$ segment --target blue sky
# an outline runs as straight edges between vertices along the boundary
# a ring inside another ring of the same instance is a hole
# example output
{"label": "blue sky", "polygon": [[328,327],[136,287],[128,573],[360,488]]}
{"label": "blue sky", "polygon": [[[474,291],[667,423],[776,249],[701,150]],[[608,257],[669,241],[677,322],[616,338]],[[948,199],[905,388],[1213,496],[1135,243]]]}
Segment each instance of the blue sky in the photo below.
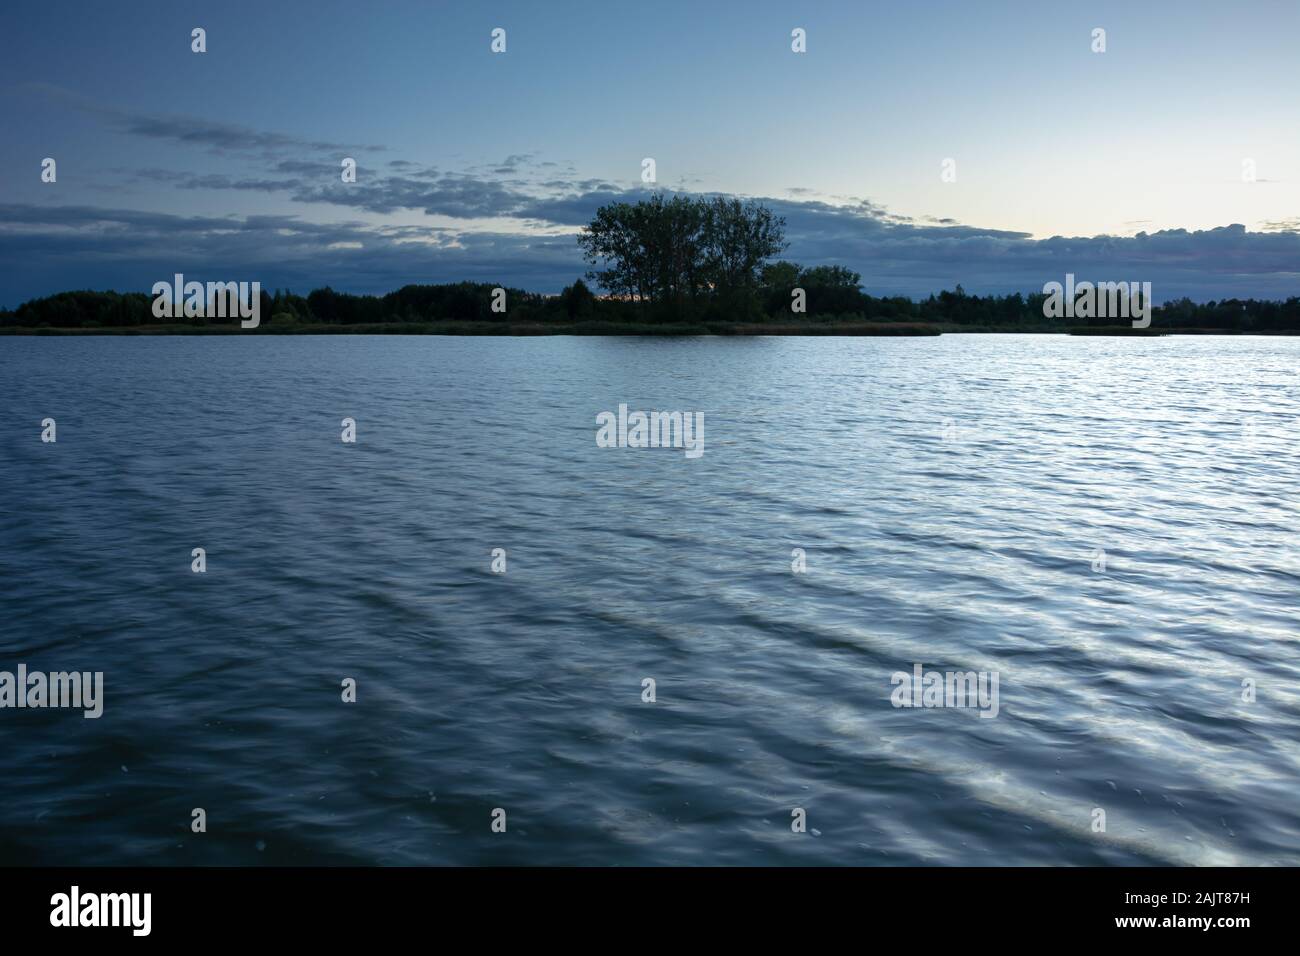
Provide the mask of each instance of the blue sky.
{"label": "blue sky", "polygon": [[[1084,279],[1152,281],[1155,298],[1300,295],[1300,4],[1292,2],[765,2],[282,2],[8,3],[0,14],[0,246],[0,306],[66,288],[144,289],[180,270],[202,279],[259,279],[264,286],[382,292],[406,283],[479,279],[553,293],[585,271],[572,234],[602,202],[641,194],[641,159],[654,157],[660,188],[763,198],[787,219],[788,259],[853,267],[870,293],[922,295],[961,283],[968,291],[1028,291],[1072,272]],[[358,160],[357,183],[339,181],[342,157]],[[57,159],[57,183],[40,182],[42,158]],[[791,53],[790,31],[806,29],[808,53]],[[191,53],[191,29],[207,30],[207,53]],[[492,28],[507,30],[506,53],[489,51]],[[1106,29],[1106,53],[1093,53],[1091,32]],[[943,160],[955,159],[956,181],[941,180]]]}

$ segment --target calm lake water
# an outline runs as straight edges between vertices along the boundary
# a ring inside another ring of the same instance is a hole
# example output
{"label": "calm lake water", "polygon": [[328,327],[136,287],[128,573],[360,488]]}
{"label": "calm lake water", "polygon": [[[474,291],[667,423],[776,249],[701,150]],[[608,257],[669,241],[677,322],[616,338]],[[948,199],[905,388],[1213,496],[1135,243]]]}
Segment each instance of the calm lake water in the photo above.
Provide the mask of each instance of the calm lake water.
{"label": "calm lake water", "polygon": [[[103,671],[104,714],[96,721],[75,710],[0,709],[0,864],[1300,864],[1300,340],[1277,338],[1094,338],[950,335],[922,339],[762,338],[731,339],[354,337],[3,338],[0,352],[0,670]],[[704,412],[704,453],[596,447],[596,414],[628,408]],[[894,708],[890,675],[916,666],[999,675],[998,716],[970,708]],[[342,418],[356,419],[357,443],[340,441]],[[192,809],[206,810],[207,833],[191,833]],[[44,418],[57,420],[57,443],[40,441]],[[506,549],[507,573],[492,573],[493,549]],[[206,573],[190,570],[195,547],[206,548]],[[506,810],[506,833],[491,832],[493,809]],[[794,809],[805,810],[807,833],[791,832]],[[356,703],[341,700],[343,679],[356,680]]]}

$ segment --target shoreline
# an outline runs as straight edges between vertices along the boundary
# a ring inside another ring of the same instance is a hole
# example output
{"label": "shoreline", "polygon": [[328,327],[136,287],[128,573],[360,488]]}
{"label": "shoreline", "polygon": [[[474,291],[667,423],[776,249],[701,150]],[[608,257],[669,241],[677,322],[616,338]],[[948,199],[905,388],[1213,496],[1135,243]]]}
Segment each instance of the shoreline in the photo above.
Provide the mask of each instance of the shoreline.
{"label": "shoreline", "polygon": [[799,325],[783,323],[724,326],[700,325],[621,325],[617,324],[549,325],[500,325],[478,322],[454,323],[389,323],[378,325],[321,325],[243,329],[238,324],[203,326],[166,325],[111,328],[0,327],[0,336],[25,337],[101,336],[356,335],[418,335],[532,337],[544,336],[741,337],[768,336],[803,337],[932,337],[955,334],[1001,334],[1144,338],[1170,336],[1233,336],[1284,337],[1300,335],[1300,330],[1182,329],[1126,329],[1122,327],[1073,328],[957,327],[909,323],[891,324],[855,323],[819,325]]}

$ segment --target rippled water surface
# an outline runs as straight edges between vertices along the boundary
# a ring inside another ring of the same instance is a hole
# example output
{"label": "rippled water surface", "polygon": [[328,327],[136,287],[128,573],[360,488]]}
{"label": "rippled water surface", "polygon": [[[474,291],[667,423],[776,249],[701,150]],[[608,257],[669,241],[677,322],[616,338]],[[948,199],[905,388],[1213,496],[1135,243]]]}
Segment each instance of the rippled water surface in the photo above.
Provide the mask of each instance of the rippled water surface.
{"label": "rippled water surface", "polygon": [[[729,339],[353,337],[6,338],[0,346],[0,669],[103,671],[105,715],[89,721],[73,710],[0,710],[0,862],[175,864],[1238,864],[1300,864],[1300,340],[1275,338],[953,336],[919,339]],[[678,451],[597,448],[595,415],[618,407],[703,411],[706,453],[695,461]],[[915,666],[998,673],[1000,710],[893,708],[891,674]],[[356,418],[357,444],[339,441],[343,417]],[[207,573],[191,572],[192,548],[207,549]],[[193,808],[206,809],[208,833],[190,832]],[[57,443],[40,442],[43,418],[57,420]],[[507,573],[491,573],[492,549],[507,550]],[[490,832],[492,809],[506,809],[507,833]],[[792,809],[806,810],[808,833],[791,832]],[[792,573],[793,548],[807,552],[807,573]],[[340,682],[356,679],[357,702],[343,703]],[[642,702],[642,679],[656,680],[656,702]],[[1106,811],[1106,832],[1093,833],[1094,808]]]}

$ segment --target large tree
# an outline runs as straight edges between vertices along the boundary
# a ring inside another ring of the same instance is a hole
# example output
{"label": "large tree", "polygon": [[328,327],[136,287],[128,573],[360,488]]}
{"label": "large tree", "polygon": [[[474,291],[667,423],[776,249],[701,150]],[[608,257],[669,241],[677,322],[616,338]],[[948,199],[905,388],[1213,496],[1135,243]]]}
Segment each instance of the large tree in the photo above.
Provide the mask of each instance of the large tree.
{"label": "large tree", "polygon": [[730,305],[739,295],[754,294],[765,262],[784,248],[782,219],[757,202],[715,197],[666,196],[659,192],[637,203],[620,202],[603,206],[577,239],[588,261],[599,267],[587,275],[611,294],[665,307],[680,314],[704,299]]}
{"label": "large tree", "polygon": [[729,297],[739,293],[749,294],[758,287],[762,270],[767,261],[787,248],[783,238],[784,219],[773,214],[771,210],[754,201],[743,202],[735,198],[715,197],[704,205],[704,237],[706,274],[713,291],[720,296]]}

